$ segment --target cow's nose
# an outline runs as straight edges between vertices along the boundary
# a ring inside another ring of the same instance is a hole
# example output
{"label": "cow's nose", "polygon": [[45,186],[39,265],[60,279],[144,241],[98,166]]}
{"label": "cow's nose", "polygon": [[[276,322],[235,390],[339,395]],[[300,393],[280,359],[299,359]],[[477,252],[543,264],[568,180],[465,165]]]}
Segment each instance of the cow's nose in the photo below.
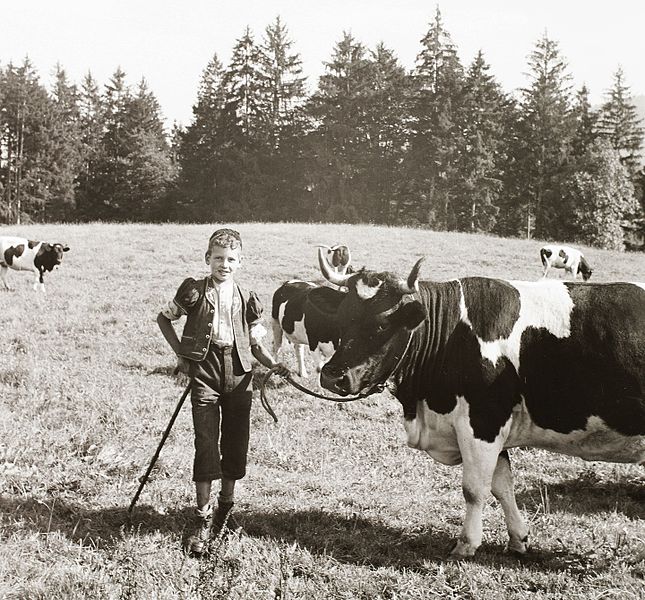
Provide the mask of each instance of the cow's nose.
{"label": "cow's nose", "polygon": [[322,368],[320,375],[320,382],[323,387],[333,392],[347,394],[346,388],[348,381],[346,371],[341,367],[333,366],[328,363]]}

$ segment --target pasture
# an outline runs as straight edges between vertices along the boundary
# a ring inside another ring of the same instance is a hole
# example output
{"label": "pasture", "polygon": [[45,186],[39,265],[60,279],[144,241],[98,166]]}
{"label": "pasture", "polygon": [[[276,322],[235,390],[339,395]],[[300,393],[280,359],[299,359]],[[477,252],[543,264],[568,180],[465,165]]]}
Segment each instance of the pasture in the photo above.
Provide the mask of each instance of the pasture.
{"label": "pasture", "polygon": [[[474,560],[448,561],[464,512],[460,467],[446,467],[405,445],[399,404],[388,392],[341,406],[308,397],[274,378],[266,391],[280,422],[275,424],[255,399],[248,475],[237,488],[237,514],[246,532],[217,543],[207,559],[188,558],[180,551],[190,525],[194,500],[191,480],[192,439],[189,404],[182,411],[129,523],[125,512],[185,386],[170,374],[175,362],[155,323],[156,314],[186,276],[207,274],[203,256],[213,225],[95,225],[1,227],[0,232],[69,243],[70,249],[59,269],[45,275],[46,294],[33,292],[31,274],[9,272],[12,291],[0,295],[0,598],[44,598],[418,599],[502,599],[645,598],[645,473],[640,466],[593,463],[528,448],[511,450],[518,502],[531,524],[531,552],[521,558],[503,553],[507,536],[501,510],[491,496],[484,517],[484,541]],[[367,226],[272,224],[239,224],[246,255],[237,280],[257,292],[265,306],[265,325],[269,326],[271,293],[288,278],[320,280],[314,244],[343,242],[351,247],[353,265],[392,270],[405,276],[418,256],[427,256],[420,278],[441,280],[469,274],[533,280],[541,277],[540,241],[506,240],[489,237]],[[645,280],[645,256],[581,248],[594,269],[592,281]],[[281,356],[292,369],[296,365],[290,347]],[[563,270],[552,270],[550,277],[564,277]]]}

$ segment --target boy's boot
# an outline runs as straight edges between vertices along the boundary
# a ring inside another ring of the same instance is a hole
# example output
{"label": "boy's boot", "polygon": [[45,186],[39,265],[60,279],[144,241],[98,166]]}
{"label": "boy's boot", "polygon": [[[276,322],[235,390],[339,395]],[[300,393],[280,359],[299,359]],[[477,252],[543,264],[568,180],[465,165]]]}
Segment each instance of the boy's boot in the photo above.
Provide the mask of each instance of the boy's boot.
{"label": "boy's boot", "polygon": [[194,533],[189,537],[187,547],[188,551],[196,556],[200,556],[206,551],[213,527],[213,511],[210,504],[203,509],[196,509],[197,523]]}
{"label": "boy's boot", "polygon": [[243,529],[237,521],[232,513],[234,503],[218,500],[218,507],[215,513],[214,520],[214,528],[215,532],[220,532],[224,526],[229,531],[237,531]]}

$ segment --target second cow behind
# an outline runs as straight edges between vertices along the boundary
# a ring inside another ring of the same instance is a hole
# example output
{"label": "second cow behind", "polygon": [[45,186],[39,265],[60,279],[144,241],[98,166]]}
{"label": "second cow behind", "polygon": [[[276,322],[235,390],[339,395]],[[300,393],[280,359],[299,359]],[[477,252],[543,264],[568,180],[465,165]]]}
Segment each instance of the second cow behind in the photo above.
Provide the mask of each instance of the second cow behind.
{"label": "second cow behind", "polygon": [[[272,301],[273,352],[276,357],[285,336],[293,344],[297,360],[297,372],[300,377],[308,377],[305,364],[306,348],[314,353],[316,368],[318,373],[334,352],[339,340],[339,333],[334,319],[329,316],[334,314],[345,293],[337,289],[301,280],[290,280],[281,285],[274,293]],[[331,247],[320,246],[327,249],[327,259],[333,270],[342,275],[352,270],[349,265],[351,258],[348,246],[338,244]]]}

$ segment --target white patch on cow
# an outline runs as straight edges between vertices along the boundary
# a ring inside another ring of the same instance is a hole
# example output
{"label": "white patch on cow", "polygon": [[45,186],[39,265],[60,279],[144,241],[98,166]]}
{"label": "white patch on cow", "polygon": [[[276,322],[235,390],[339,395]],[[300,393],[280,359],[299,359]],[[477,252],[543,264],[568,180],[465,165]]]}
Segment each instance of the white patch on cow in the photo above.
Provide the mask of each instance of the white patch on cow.
{"label": "white patch on cow", "polygon": [[629,436],[623,435],[611,429],[600,417],[592,415],[588,418],[584,429],[578,429],[568,433],[560,433],[550,429],[544,429],[535,424],[530,417],[524,401],[513,409],[512,426],[505,447],[529,446],[578,457],[588,460],[594,460],[631,463],[645,463],[645,436]]}
{"label": "white patch on cow", "polygon": [[404,419],[404,426],[407,438],[407,443],[409,447],[427,452],[434,459],[443,464],[450,465],[456,465],[461,463],[461,456],[454,427],[455,419],[459,418],[460,414],[464,410],[457,406],[451,413],[443,414],[431,410],[425,400],[417,401],[416,417],[411,420]]}
{"label": "white patch on cow", "polygon": [[356,290],[359,297],[364,300],[367,300],[374,297],[378,292],[383,282],[379,281],[378,285],[374,286],[370,286],[365,283],[361,280],[359,280],[356,285]]}
{"label": "white patch on cow", "polygon": [[[283,330],[280,325],[283,321],[286,308],[286,302],[280,305],[277,323],[274,328],[274,355],[277,356],[280,345],[276,336],[276,327],[281,332],[280,339],[283,334],[294,347],[296,355],[299,376],[304,377],[308,376],[305,364],[305,353],[309,348],[309,341],[304,322],[304,314],[301,320],[294,322],[294,329],[293,333],[289,333]],[[332,342],[319,342],[313,351],[316,371],[320,372],[325,363],[329,361],[335,350],[334,346]]]}
{"label": "white patch on cow", "polygon": [[[491,341],[485,341],[478,337],[481,355],[495,365],[501,356],[508,358],[518,371],[519,368],[519,357],[521,336],[528,327],[541,328],[545,329],[558,338],[567,338],[570,334],[570,317],[574,304],[564,283],[556,280],[541,280],[536,282],[514,281],[508,282],[520,292],[520,312],[509,337]],[[472,328],[472,324],[468,316],[464,295],[462,290],[460,301],[460,314],[461,320]]]}
{"label": "white patch on cow", "polygon": [[289,280],[286,282],[287,284],[304,283],[310,287],[317,287],[317,285],[311,282],[298,279],[291,279],[293,280]]}

